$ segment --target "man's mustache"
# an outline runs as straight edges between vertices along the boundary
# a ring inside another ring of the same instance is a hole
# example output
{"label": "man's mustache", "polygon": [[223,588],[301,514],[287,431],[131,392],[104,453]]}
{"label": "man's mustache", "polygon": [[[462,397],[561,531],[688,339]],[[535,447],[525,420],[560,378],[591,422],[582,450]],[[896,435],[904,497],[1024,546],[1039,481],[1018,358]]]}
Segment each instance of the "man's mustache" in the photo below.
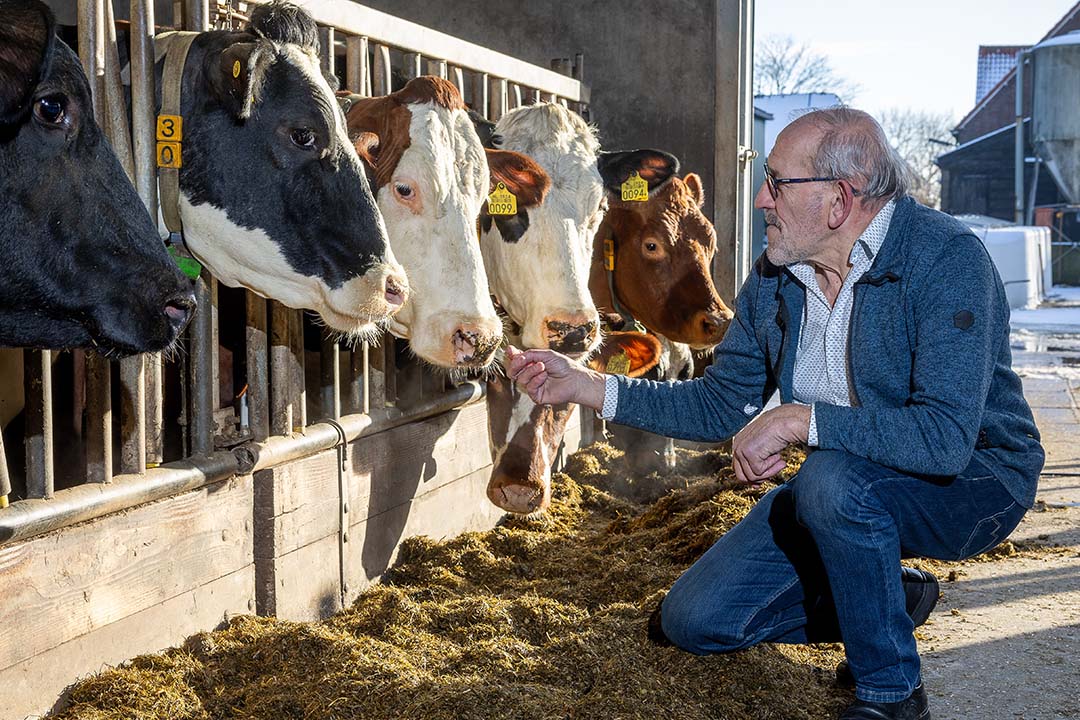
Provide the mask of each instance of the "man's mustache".
{"label": "man's mustache", "polygon": [[779,219],[775,214],[771,213],[765,213],[764,217],[766,226],[774,226],[780,229],[780,223]]}

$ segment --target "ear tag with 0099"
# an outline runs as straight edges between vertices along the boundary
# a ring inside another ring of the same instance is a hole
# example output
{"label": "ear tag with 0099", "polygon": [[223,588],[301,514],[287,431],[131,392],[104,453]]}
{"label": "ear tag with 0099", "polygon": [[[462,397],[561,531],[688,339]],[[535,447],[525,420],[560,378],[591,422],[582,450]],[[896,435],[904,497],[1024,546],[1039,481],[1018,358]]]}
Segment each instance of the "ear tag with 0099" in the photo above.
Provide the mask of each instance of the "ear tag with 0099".
{"label": "ear tag with 0099", "polygon": [[499,215],[503,216],[514,215],[518,213],[516,196],[508,190],[503,182],[499,182],[494,191],[488,196],[488,213],[491,215]]}
{"label": "ear tag with 0099", "polygon": [[606,373],[614,375],[627,375],[630,370],[630,358],[624,350],[608,358],[605,368]]}
{"label": "ear tag with 0099", "polygon": [[648,200],[648,184],[639,174],[636,170],[621,186],[621,201],[639,201],[643,202]]}

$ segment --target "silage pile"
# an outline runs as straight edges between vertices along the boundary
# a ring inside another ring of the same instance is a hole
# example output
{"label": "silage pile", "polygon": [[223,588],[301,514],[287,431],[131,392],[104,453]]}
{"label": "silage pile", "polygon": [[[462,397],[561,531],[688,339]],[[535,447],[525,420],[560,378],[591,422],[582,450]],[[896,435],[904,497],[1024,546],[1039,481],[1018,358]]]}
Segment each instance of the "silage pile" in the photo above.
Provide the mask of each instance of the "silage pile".
{"label": "silage pile", "polygon": [[[407,541],[385,583],[368,590],[351,609],[320,623],[294,623],[249,616],[236,617],[224,630],[192,636],[182,648],[139,658],[82,682],[72,689],[70,707],[56,717],[86,720],[198,720],[223,718],[336,720],[398,718],[426,720],[707,718],[717,720],[815,719],[833,717],[849,698],[832,687],[832,669],[841,656],[840,646],[763,646],[728,656],[698,657],[648,642],[645,621],[667,587],[697,557],[739,520],[763,491],[734,488],[725,455],[685,452],[676,475],[650,481],[657,498],[635,503],[605,491],[638,484],[633,496],[642,500],[647,483],[628,479],[619,452],[602,443],[576,454],[555,481],[553,509],[540,519],[514,519],[489,532],[465,534],[445,543],[418,537]],[[793,454],[788,473],[802,459]]]}

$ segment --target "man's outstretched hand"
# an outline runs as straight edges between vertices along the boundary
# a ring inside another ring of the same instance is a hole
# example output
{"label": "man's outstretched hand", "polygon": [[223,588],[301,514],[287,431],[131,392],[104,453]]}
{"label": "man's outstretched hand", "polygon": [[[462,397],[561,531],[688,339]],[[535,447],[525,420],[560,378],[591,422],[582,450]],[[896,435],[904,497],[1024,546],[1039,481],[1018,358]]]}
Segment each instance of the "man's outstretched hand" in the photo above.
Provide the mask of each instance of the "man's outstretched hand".
{"label": "man's outstretched hand", "polygon": [[811,410],[809,406],[788,403],[765,412],[735,435],[732,441],[732,465],[738,480],[745,483],[756,484],[775,475],[784,468],[785,462],[780,453],[790,444],[807,442]]}
{"label": "man's outstretched hand", "polygon": [[587,368],[554,351],[533,349],[522,351],[508,345],[505,364],[507,374],[536,404],[552,404],[575,403],[601,410],[604,394],[604,375]]}

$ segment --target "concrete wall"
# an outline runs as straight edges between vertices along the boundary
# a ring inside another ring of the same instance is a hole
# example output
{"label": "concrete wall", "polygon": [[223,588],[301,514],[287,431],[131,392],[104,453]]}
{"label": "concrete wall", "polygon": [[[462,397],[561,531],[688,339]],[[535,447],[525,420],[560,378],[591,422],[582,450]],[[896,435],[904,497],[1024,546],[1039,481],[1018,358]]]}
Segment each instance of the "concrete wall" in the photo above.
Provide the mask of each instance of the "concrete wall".
{"label": "concrete wall", "polygon": [[716,4],[715,0],[670,0],[662,3],[637,0],[568,3],[561,0],[537,0],[502,5],[485,0],[463,0],[436,3],[425,0],[364,0],[363,4],[548,68],[551,58],[573,58],[576,52],[584,53],[584,82],[592,88],[592,118],[598,124],[604,149],[656,147],[678,155],[684,171],[700,173],[707,185],[705,215],[713,217],[712,190],[715,182]]}

